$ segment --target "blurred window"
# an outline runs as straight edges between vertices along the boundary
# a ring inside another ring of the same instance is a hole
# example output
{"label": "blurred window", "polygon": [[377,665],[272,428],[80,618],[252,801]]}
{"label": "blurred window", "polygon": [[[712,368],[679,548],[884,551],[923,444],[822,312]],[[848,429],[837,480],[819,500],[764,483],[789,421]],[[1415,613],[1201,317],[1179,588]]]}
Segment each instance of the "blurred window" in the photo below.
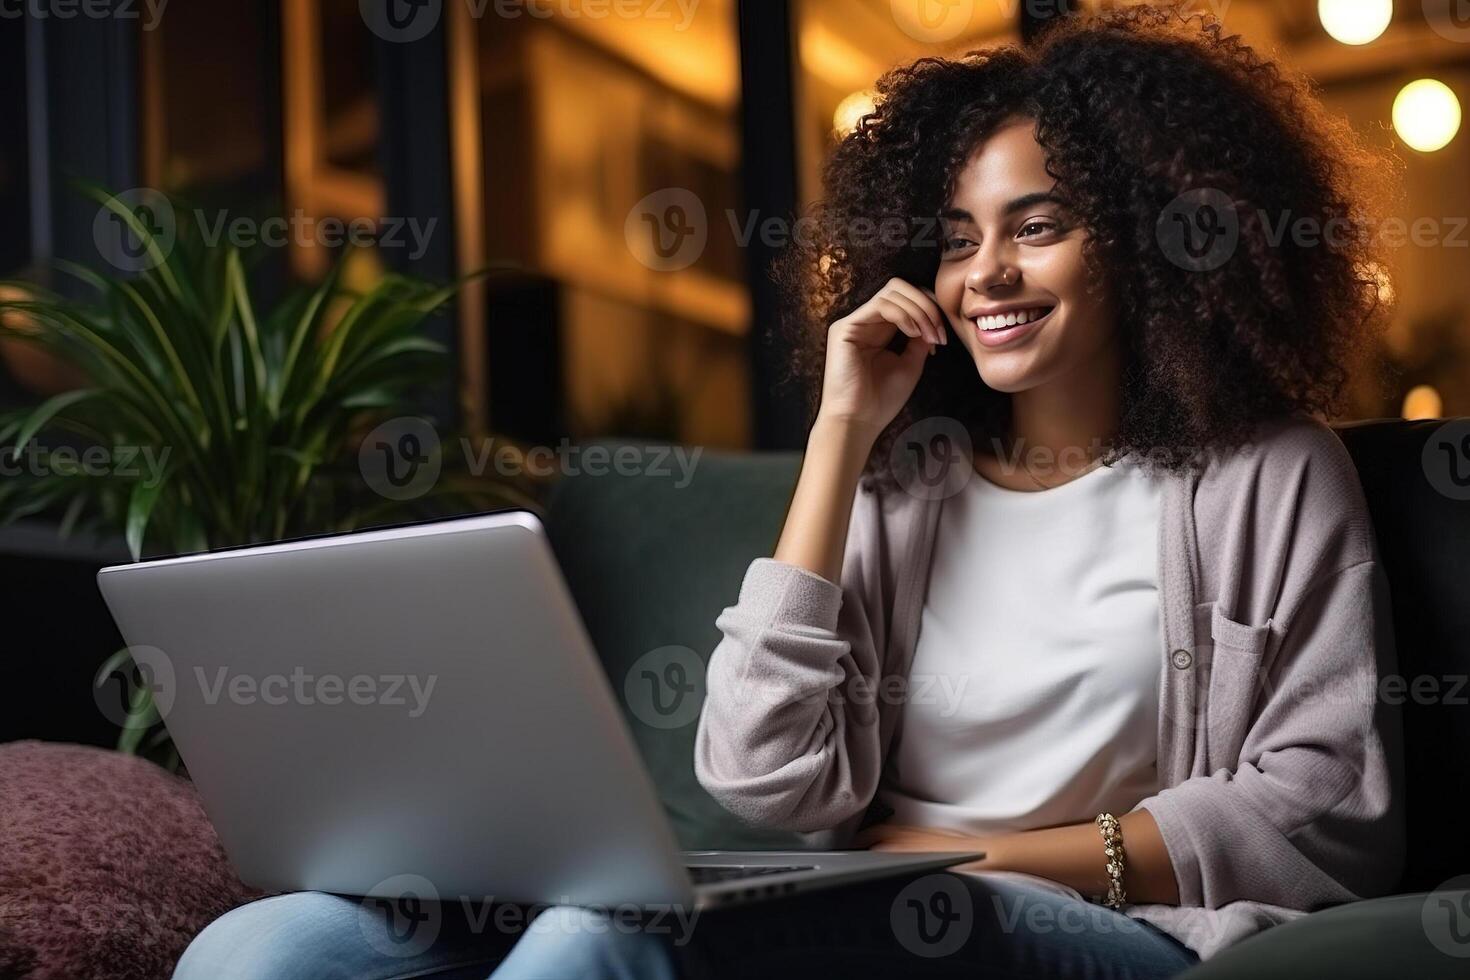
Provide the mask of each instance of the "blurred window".
{"label": "blurred window", "polygon": [[[747,355],[749,300],[739,236],[739,65],[733,0],[708,0],[691,6],[660,2],[610,4],[567,0],[556,4],[488,5],[477,25],[483,208],[483,253],[489,262],[513,262],[543,288],[515,287],[517,299],[498,303],[492,290],[487,321],[491,428],[504,424],[542,438],[558,428],[574,437],[618,435],[738,447],[750,443]],[[560,379],[557,393],[517,388],[519,377]],[[554,360],[525,375],[502,358],[531,356]],[[538,418],[515,418],[518,404],[560,417],[558,426],[538,425]],[[516,335],[528,329],[550,334],[530,345]],[[527,309],[525,296],[536,295],[540,309]]]}

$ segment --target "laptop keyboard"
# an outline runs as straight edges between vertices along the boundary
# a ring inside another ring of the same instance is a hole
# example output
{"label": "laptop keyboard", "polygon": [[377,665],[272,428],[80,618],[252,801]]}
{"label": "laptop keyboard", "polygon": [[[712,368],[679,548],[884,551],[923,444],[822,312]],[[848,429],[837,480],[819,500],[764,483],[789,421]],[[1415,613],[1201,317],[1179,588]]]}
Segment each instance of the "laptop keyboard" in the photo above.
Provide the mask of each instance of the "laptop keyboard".
{"label": "laptop keyboard", "polygon": [[814,870],[814,866],[751,866],[729,865],[702,865],[685,867],[692,882],[697,885],[744,879],[785,873]]}

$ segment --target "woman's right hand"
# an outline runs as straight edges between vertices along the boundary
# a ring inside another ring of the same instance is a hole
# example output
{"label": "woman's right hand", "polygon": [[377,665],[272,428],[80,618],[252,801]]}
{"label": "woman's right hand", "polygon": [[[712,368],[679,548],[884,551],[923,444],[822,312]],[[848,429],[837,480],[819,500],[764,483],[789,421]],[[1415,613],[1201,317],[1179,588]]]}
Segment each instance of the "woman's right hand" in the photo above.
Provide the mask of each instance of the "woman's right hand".
{"label": "woman's right hand", "polygon": [[[821,401],[803,459],[801,472],[773,558],[808,570],[834,583],[839,582],[855,489],[877,437],[893,419],[912,394],[928,354],[946,340],[943,315],[932,295],[900,279],[892,279],[864,304],[829,327]],[[885,349],[898,331],[909,339],[900,355]]]}
{"label": "woman's right hand", "polygon": [[[853,312],[829,325],[822,392],[818,418],[849,426],[874,438],[889,424],[912,394],[927,358],[937,346],[948,342],[944,316],[932,293],[896,277]],[[901,355],[885,349],[897,331],[909,338]]]}

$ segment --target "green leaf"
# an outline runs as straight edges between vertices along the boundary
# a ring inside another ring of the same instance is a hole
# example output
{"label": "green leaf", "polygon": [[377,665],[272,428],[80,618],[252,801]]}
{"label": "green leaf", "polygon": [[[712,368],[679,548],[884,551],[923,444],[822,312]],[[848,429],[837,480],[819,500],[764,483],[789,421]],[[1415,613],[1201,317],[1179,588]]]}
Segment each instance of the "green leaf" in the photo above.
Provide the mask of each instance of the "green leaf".
{"label": "green leaf", "polygon": [[98,397],[101,393],[96,389],[80,389],[54,396],[33,410],[23,424],[19,426],[14,446],[10,451],[11,459],[17,458],[35,434],[57,415],[72,406],[92,398]]}
{"label": "green leaf", "polygon": [[201,417],[204,415],[202,403],[179,354],[179,350],[174,344],[155,313],[144,301],[138,292],[125,282],[120,282],[117,287],[132,304],[135,310],[151,329],[158,347],[168,361],[174,372],[174,379]]}
{"label": "green leaf", "polygon": [[[357,474],[355,437],[378,415],[407,414],[405,399],[415,386],[448,373],[444,349],[427,335],[426,318],[458,290],[390,272],[365,290],[344,286],[340,258],[322,284],[293,291],[266,309],[251,293],[254,259],[261,255],[191,239],[192,225],[180,225],[178,238],[161,263],[133,278],[61,263],[59,268],[87,285],[82,298],[62,296],[31,283],[17,283],[20,299],[0,301],[0,309],[25,315],[26,332],[0,327],[1,332],[72,363],[89,378],[86,392],[70,392],[42,406],[0,415],[0,446],[16,438],[31,446],[41,432],[77,434],[93,446],[141,449],[144,478],[52,470],[45,475],[0,479],[0,523],[38,512],[62,520],[65,529],[87,528],[123,535],[135,557],[162,548],[186,552],[351,526],[360,513],[425,516],[461,507],[456,494],[405,505],[375,497]],[[124,203],[95,187],[89,192],[147,242],[147,233]],[[123,744],[145,752],[162,733],[146,704],[138,707],[151,733],[126,735]],[[470,488],[464,500],[489,500],[495,491]]]}
{"label": "green leaf", "polygon": [[389,387],[362,389],[344,397],[339,403],[342,408],[355,410],[366,409],[386,408],[398,404],[403,397],[401,392]]}
{"label": "green leaf", "polygon": [[84,192],[123,220],[139,241],[144,242],[154,266],[149,271],[163,281],[178,300],[183,301],[184,294],[167,263],[168,257],[153,236],[152,231],[139,220],[133,210],[116,196],[89,182],[77,181],[78,185]]}
{"label": "green leaf", "polygon": [[64,539],[70,537],[77,524],[87,502],[87,496],[79,493],[72,499],[63,515],[58,528],[58,535]]}
{"label": "green leaf", "polygon": [[125,536],[128,547],[135,561],[140,560],[145,535],[153,510],[157,503],[165,480],[161,479],[154,482],[140,481],[134,484],[127,515]]}
{"label": "green leaf", "polygon": [[[118,751],[128,754],[135,754],[139,746],[161,719],[153,700],[151,690],[145,685],[137,685],[132,688],[127,714],[124,719],[117,744]],[[129,669],[132,662],[130,649],[124,648],[114,652],[100,665],[94,676],[99,680]]]}
{"label": "green leaf", "polygon": [[260,343],[259,333],[249,296],[243,270],[238,251],[231,250],[227,258],[227,272],[237,314],[244,332],[252,373],[246,377],[253,377],[255,393],[266,389],[266,367]]}
{"label": "green leaf", "polygon": [[280,415],[281,400],[284,392],[291,387],[302,350],[309,337],[319,328],[322,314],[327,305],[327,301],[336,291],[345,258],[337,263],[313,295],[297,321],[279,373],[270,393],[271,414],[273,418]]}

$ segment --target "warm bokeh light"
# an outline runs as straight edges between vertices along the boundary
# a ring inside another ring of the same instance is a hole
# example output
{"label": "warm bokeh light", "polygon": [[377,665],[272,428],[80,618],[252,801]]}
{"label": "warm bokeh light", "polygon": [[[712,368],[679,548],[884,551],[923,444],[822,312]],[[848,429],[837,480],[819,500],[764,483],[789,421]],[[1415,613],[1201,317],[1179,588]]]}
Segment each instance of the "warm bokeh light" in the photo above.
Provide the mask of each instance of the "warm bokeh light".
{"label": "warm bokeh light", "polygon": [[1400,90],[1393,103],[1392,118],[1394,129],[1407,145],[1422,152],[1437,151],[1449,143],[1457,133],[1461,122],[1461,107],[1454,93],[1447,85],[1435,79],[1426,78],[1413,81]]}
{"label": "warm bokeh light", "polygon": [[839,104],[834,113],[833,125],[836,135],[840,138],[854,131],[862,117],[874,111],[876,107],[875,94],[871,91],[859,91],[846,96]]}
{"label": "warm bokeh light", "polygon": [[1387,27],[1392,17],[1392,0],[1319,0],[1318,5],[1319,18],[1326,32],[1337,41],[1350,45],[1362,45],[1377,39]]}
{"label": "warm bokeh light", "polygon": [[1442,399],[1438,391],[1431,385],[1418,385],[1406,393],[1403,403],[1402,414],[1406,420],[1427,419],[1437,419],[1442,417],[1443,408]]}

